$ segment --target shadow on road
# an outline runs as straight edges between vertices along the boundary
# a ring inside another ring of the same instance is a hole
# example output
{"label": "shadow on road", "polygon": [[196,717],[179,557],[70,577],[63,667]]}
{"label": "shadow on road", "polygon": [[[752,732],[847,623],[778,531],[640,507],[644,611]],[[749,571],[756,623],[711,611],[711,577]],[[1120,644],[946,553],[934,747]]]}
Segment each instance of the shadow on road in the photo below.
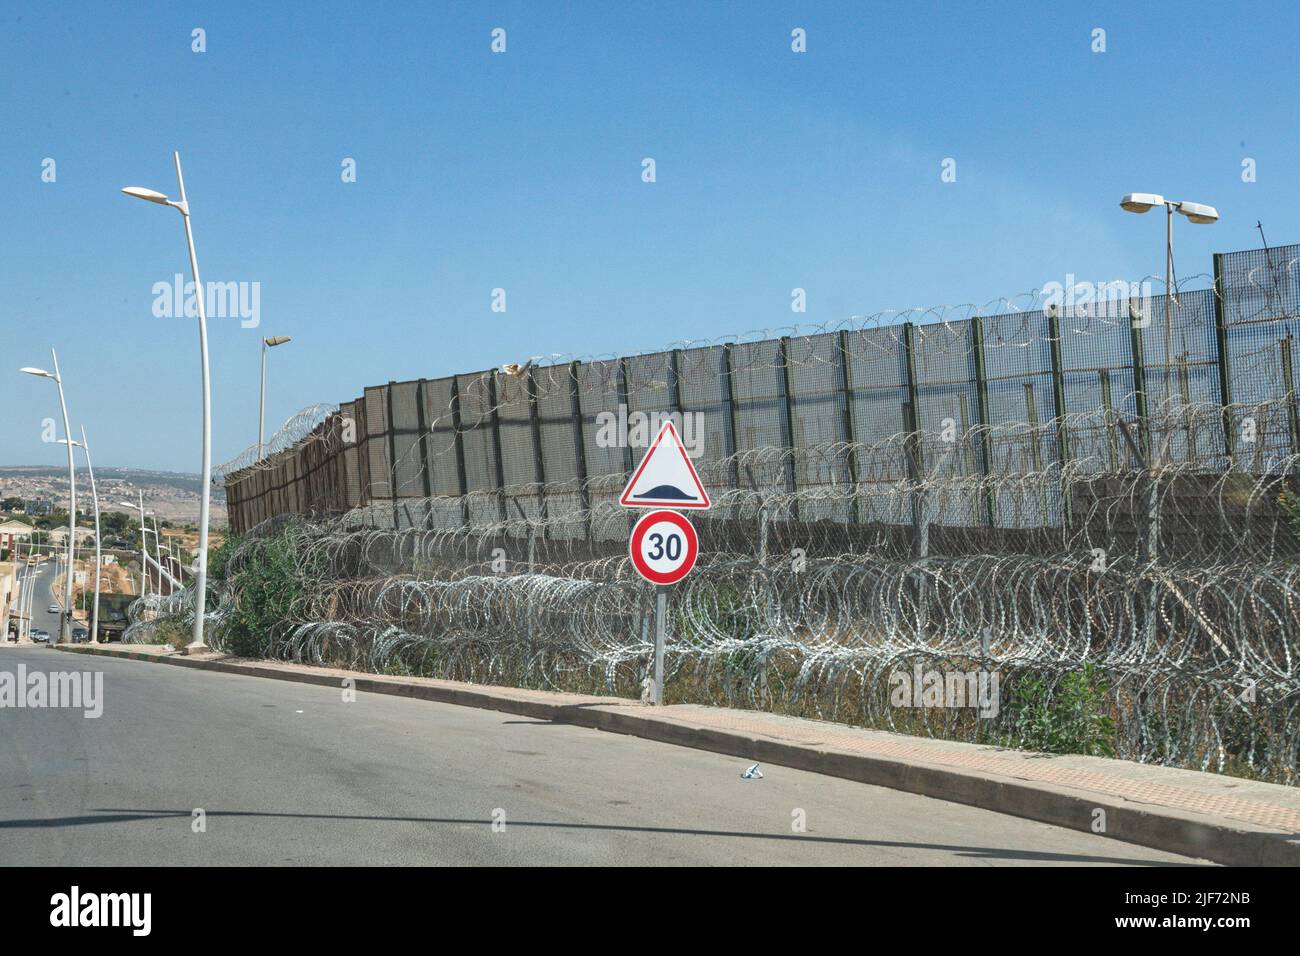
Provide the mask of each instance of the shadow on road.
{"label": "shadow on road", "polygon": [[[1144,866],[1183,866],[1196,864],[1114,856],[1059,853],[927,843],[830,837],[804,834],[780,834],[700,829],[559,822],[510,820],[509,828],[548,828],[587,831],[603,831],[721,838],[803,842],[855,846],[949,851],[960,856],[992,859]],[[95,825],[170,818],[191,818],[192,810],[138,810],[119,808],[100,808],[93,811],[97,815],[21,820],[0,820],[0,830]],[[326,820],[492,826],[492,819],[452,818],[209,810],[204,811],[207,817]]]}

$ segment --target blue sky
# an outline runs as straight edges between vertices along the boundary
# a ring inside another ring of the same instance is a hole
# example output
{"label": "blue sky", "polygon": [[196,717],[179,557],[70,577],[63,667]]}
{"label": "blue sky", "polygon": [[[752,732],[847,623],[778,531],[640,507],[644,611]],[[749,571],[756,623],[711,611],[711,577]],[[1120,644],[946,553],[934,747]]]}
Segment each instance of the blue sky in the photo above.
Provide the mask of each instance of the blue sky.
{"label": "blue sky", "polygon": [[[916,306],[988,301],[1066,279],[1134,279],[1163,271],[1163,222],[1119,211],[1120,195],[1140,189],[1215,204],[1224,218],[1212,227],[1177,224],[1179,276],[1209,271],[1211,252],[1258,247],[1257,219],[1274,245],[1298,241],[1297,4],[872,4],[866,3],[0,4],[0,289],[0,464],[58,463],[59,446],[41,443],[41,420],[58,412],[53,386],[16,373],[59,349],[75,431],[84,422],[99,464],[198,471],[198,336],[193,320],[154,317],[154,284],[188,272],[180,215],[120,195],[125,184],[176,192],[170,151],[181,150],[203,279],[260,283],[260,327],[229,318],[210,321],[216,462],[256,441],[259,336],[292,335],[295,342],[272,353],[267,431],[304,405],[352,399],[368,384],[482,369],[539,354],[601,355]],[[791,314],[792,288],[807,289],[807,313]],[[793,28],[807,30],[807,53],[791,52]],[[494,27],[506,29],[506,53],[489,50]],[[491,311],[492,289],[506,289],[507,313]],[[655,159],[657,182],[642,182],[642,158]],[[341,181],[343,159],[356,159],[357,182]],[[1242,159],[1256,160],[1257,182],[1242,182]],[[206,30],[206,53],[191,51],[193,28]],[[957,181],[940,181],[944,158],[956,160]],[[1096,27],[1106,30],[1106,53],[1091,52]],[[42,182],[44,159],[55,159],[56,181]]]}

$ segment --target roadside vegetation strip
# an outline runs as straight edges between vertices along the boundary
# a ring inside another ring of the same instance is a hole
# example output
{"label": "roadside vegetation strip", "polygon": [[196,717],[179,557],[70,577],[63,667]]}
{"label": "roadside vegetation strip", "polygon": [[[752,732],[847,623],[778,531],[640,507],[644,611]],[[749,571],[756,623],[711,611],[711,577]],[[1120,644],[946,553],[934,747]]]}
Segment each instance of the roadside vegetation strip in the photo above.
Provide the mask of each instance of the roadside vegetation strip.
{"label": "roadside vegetation strip", "polygon": [[[1159,803],[1153,796],[1177,799],[1178,787],[1155,787],[1135,781],[1127,794],[1117,784],[1090,790],[1087,773],[1062,768],[1060,782],[1024,778],[1012,763],[976,766],[971,758],[944,765],[944,752],[900,754],[897,747],[877,753],[782,737],[780,725],[756,713],[751,727],[740,726],[749,713],[725,721],[731,726],[710,726],[695,706],[655,708],[616,698],[458,683],[432,678],[410,678],[218,656],[191,657],[159,651],[82,646],[57,646],[61,650],[333,687],[350,678],[358,691],[407,697],[490,710],[617,733],[828,775],[959,803],[1229,865],[1300,865],[1300,833],[1279,825],[1265,826]],[[855,729],[828,724],[825,737],[842,739]],[[1185,801],[1204,808],[1214,805],[1214,797]],[[1269,806],[1284,821],[1294,810]],[[954,744],[964,752],[972,745]]]}

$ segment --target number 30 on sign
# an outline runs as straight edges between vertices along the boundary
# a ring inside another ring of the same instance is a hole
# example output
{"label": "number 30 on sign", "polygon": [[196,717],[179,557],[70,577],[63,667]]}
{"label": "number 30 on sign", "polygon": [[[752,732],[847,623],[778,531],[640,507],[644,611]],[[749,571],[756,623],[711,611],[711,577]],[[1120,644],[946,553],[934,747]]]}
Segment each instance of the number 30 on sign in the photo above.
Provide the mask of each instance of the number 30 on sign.
{"label": "number 30 on sign", "polygon": [[638,520],[633,530],[629,544],[629,553],[634,566],[642,577],[654,584],[667,585],[680,581],[693,569],[698,555],[698,536],[692,524],[682,515],[672,511],[658,510],[647,514]]}

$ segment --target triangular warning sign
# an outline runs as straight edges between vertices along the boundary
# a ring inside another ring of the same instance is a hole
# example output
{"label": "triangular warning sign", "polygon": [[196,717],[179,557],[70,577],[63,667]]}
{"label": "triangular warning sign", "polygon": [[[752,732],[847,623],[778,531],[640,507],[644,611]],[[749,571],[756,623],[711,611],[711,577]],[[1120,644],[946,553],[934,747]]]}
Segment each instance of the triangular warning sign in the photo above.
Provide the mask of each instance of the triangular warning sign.
{"label": "triangular warning sign", "polygon": [[620,505],[627,507],[666,508],[675,509],[707,509],[711,507],[710,501],[673,423],[670,419],[665,421],[658,435],[648,450],[619,500]]}

